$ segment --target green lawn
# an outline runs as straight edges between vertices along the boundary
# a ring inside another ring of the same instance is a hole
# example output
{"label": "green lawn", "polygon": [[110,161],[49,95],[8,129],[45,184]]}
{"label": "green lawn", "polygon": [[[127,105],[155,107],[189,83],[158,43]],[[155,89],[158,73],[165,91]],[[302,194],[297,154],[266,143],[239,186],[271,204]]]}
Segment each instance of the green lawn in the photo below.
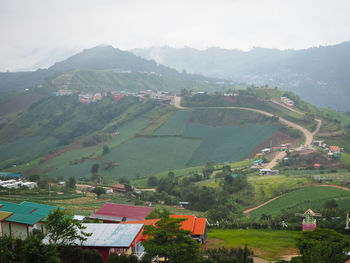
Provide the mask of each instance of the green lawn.
{"label": "green lawn", "polygon": [[310,208],[314,211],[320,209],[327,200],[332,199],[341,200],[338,205],[348,210],[350,209],[350,191],[346,191],[341,189],[330,187],[323,187],[307,187],[297,190],[288,193],[266,205],[251,212],[250,213],[252,218],[260,218],[261,214],[266,214],[274,216],[278,215],[283,209],[292,209],[296,211],[305,211]]}
{"label": "green lawn", "polygon": [[256,256],[269,260],[275,260],[284,255],[295,255],[298,251],[295,246],[295,238],[299,232],[295,231],[279,230],[262,230],[250,229],[246,230],[230,229],[210,229],[208,232],[208,236],[209,240],[206,246],[212,248],[224,246],[227,247],[232,248],[241,246],[242,247],[246,244],[253,251]]}

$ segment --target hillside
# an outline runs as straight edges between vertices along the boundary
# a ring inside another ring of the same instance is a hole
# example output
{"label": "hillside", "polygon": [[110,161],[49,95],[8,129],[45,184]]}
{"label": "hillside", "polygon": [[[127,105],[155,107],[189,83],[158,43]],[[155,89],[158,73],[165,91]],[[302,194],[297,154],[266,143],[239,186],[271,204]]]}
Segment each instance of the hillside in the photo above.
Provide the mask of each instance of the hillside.
{"label": "hillside", "polygon": [[318,47],[302,50],[283,50],[259,48],[255,48],[247,52],[236,50],[229,50],[218,48],[210,48],[202,51],[187,47],[180,49],[165,47],[145,49],[137,49],[133,50],[134,53],[146,59],[153,59],[159,63],[175,68],[180,71],[185,70],[191,73],[202,74],[208,76],[228,79],[234,81],[257,85],[262,85],[277,86],[285,90],[292,91],[300,96],[305,100],[320,107],[331,107],[337,110],[345,111],[349,111],[350,107],[346,99],[350,97],[349,81],[350,83],[350,67],[349,63],[350,59],[350,42],[346,42],[333,46]]}
{"label": "hillside", "polygon": [[180,74],[175,70],[162,65],[157,64],[156,62],[143,59],[127,51],[120,50],[111,46],[98,46],[93,48],[87,49],[63,61],[57,63],[47,69],[40,69],[33,72],[0,72],[0,93],[5,93],[18,91],[22,91],[26,89],[31,89],[47,81],[50,81],[65,73],[75,70],[106,70],[114,72],[152,72],[164,76],[187,80],[204,80],[208,79],[198,75]]}

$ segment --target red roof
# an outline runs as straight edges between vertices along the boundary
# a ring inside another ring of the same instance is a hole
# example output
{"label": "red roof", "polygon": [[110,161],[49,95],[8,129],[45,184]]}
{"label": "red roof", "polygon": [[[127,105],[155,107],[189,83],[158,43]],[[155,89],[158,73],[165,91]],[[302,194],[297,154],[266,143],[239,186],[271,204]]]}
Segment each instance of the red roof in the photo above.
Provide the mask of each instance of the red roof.
{"label": "red roof", "polygon": [[[183,225],[181,227],[182,229],[190,231],[192,235],[203,235],[205,231],[206,222],[206,218],[197,218],[193,215],[170,215],[170,217],[175,218],[183,218],[188,219],[180,223]],[[122,222],[122,223],[127,224],[138,224],[151,225],[155,226],[155,224],[160,220],[158,219],[150,219],[146,220],[143,220],[126,222]]]}
{"label": "red roof", "polygon": [[205,231],[206,221],[206,219],[204,218],[196,218],[194,228],[191,234],[196,235],[203,235]]}
{"label": "red roof", "polygon": [[147,215],[151,212],[152,208],[150,207],[125,205],[112,203],[106,203],[106,204],[95,212],[94,215],[100,215],[114,217],[122,218],[124,217],[128,219],[129,220],[144,220]]}
{"label": "red roof", "polygon": [[339,146],[330,146],[329,149],[330,147],[330,151],[335,152],[339,152],[340,150]]}

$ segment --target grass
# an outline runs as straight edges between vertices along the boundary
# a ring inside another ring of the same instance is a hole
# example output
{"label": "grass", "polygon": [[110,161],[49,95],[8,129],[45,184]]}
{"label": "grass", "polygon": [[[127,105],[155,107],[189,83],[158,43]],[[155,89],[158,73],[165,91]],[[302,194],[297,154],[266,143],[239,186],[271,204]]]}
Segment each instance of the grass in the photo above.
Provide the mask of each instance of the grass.
{"label": "grass", "polygon": [[341,163],[349,167],[350,167],[350,154],[345,152],[344,151],[341,155],[340,160]]}
{"label": "grass", "polygon": [[248,176],[249,183],[253,186],[255,194],[255,199],[259,202],[263,202],[266,198],[270,198],[276,194],[288,190],[297,189],[307,184],[311,181],[304,177],[296,177],[280,175],[276,175],[272,176]]}
{"label": "grass", "polygon": [[185,131],[191,115],[191,111],[183,110],[185,111],[178,111],[165,123],[158,129],[154,132],[154,135],[183,135]]}
{"label": "grass", "polygon": [[274,216],[278,215],[283,209],[292,209],[296,211],[305,211],[309,208],[315,211],[321,208],[326,201],[330,199],[341,200],[345,200],[348,202],[342,201],[341,207],[348,210],[350,209],[350,191],[346,191],[341,189],[330,187],[323,187],[307,187],[290,192],[262,207],[250,212],[252,218],[260,218],[261,214],[266,214]]}
{"label": "grass", "polygon": [[229,126],[212,127],[195,123],[193,124],[189,124],[184,135],[190,137],[202,138],[203,141],[188,163],[189,166],[195,166],[208,162],[206,161],[223,162],[240,161],[255,149],[255,148],[273,134],[273,133],[277,128],[271,125],[256,125],[247,127]]}
{"label": "grass", "polygon": [[208,236],[209,240],[206,247],[215,248],[223,246],[230,248],[241,247],[247,244],[248,247],[254,251],[254,255],[269,260],[276,260],[285,255],[298,254],[295,243],[295,238],[300,232],[283,230],[261,230],[249,229],[245,230],[229,229],[210,229],[208,232]]}

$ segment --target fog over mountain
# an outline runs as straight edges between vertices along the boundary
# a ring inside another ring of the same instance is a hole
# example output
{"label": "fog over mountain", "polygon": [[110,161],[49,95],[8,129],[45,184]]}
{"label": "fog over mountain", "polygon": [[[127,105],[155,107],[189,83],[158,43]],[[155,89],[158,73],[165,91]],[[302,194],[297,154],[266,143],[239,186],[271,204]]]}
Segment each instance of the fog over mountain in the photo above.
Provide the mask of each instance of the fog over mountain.
{"label": "fog over mountain", "polygon": [[292,91],[303,97],[306,100],[315,105],[323,107],[331,107],[338,110],[345,111],[350,111],[350,106],[347,99],[350,98],[350,42],[345,42],[338,45],[312,48],[301,50],[284,50],[261,48],[255,48],[249,51],[231,50],[213,47],[205,50],[199,50],[188,47],[182,48],[160,47],[145,49],[135,49],[131,51],[146,59],[153,59],[159,63],[175,68],[179,71],[185,70],[190,73],[202,74],[208,76],[229,79],[234,81],[256,85],[262,85],[277,86],[283,89]]}

